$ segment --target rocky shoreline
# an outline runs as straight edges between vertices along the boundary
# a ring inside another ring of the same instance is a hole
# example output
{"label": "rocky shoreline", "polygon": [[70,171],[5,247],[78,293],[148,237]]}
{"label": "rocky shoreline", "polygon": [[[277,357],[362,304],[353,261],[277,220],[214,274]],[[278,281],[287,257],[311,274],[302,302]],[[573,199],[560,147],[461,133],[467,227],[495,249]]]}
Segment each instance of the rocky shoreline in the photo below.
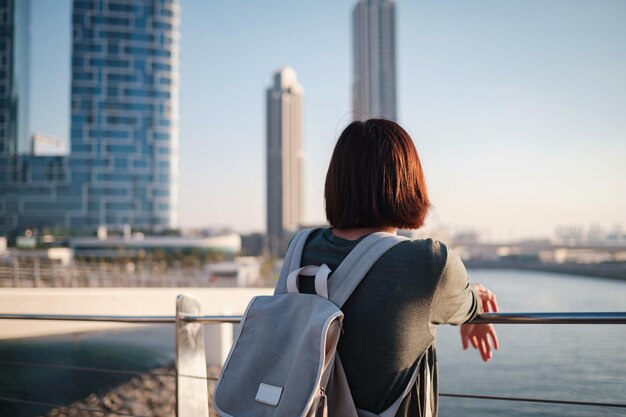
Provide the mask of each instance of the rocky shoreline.
{"label": "rocky shoreline", "polygon": [[[62,407],[56,407],[44,414],[45,417],[79,417],[89,415],[107,417],[132,416],[139,417],[175,417],[176,397],[176,379],[175,366],[156,368],[145,374],[139,375],[116,387],[101,393],[93,393],[86,398]],[[218,377],[219,367],[209,367],[208,372],[208,377]],[[208,380],[209,400],[211,401],[215,380]],[[215,414],[210,403],[210,410],[211,416]]]}

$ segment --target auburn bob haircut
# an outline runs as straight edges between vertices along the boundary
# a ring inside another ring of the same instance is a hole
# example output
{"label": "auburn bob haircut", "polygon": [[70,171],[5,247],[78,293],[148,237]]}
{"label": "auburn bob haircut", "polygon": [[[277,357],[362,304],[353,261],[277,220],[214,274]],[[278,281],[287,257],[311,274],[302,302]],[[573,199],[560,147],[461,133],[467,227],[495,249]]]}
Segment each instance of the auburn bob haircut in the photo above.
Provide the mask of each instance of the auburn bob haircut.
{"label": "auburn bob haircut", "polygon": [[422,227],[430,206],[424,175],[418,154],[411,138],[403,128],[391,121],[380,119],[371,119],[364,122],[358,121],[352,122],[341,134],[335,147],[325,181],[326,216],[331,226],[336,228],[391,227],[409,229]]}

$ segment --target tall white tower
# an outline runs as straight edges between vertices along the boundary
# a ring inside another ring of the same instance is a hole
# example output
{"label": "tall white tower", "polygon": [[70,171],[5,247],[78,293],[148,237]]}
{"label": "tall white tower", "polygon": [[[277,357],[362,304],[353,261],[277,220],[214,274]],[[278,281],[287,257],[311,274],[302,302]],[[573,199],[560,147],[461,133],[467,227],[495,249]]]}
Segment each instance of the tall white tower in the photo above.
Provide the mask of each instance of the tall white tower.
{"label": "tall white tower", "polygon": [[303,88],[298,84],[296,72],[288,66],[275,72],[273,78],[273,85],[267,89],[266,98],[267,117],[266,121],[267,147],[267,226],[268,248],[272,256],[283,256],[291,234],[299,228],[302,222],[303,196],[303,163],[304,155],[302,147],[302,104]]}
{"label": "tall white tower", "polygon": [[353,11],[353,103],[354,119],[361,120],[372,118],[383,118],[395,121],[397,117],[396,100],[396,65],[395,42],[395,0],[359,0]]}

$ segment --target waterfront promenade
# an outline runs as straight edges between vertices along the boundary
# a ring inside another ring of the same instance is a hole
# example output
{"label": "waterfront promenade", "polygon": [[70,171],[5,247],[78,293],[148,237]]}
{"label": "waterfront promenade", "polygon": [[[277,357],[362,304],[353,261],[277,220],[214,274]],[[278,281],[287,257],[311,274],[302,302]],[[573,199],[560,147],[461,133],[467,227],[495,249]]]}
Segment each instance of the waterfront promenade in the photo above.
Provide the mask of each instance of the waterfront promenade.
{"label": "waterfront promenade", "polygon": [[[502,415],[520,417],[544,415],[565,415],[578,417],[623,416],[624,363],[617,360],[626,348],[623,327],[596,325],[499,325],[502,347],[487,366],[474,351],[463,352],[456,326],[442,326],[438,329],[437,347],[442,385],[441,415]],[[3,370],[5,396],[59,405],[55,409],[72,410],[79,415],[86,409],[115,406],[115,411],[157,416],[160,409],[151,400],[139,401],[140,395],[148,385],[162,393],[159,397],[170,410],[175,390],[169,378],[165,386],[146,373],[155,372],[172,374],[172,370],[162,359],[174,356],[174,328],[170,324],[116,332],[86,335],[76,338],[69,336],[3,342],[5,351]],[[3,312],[77,314],[91,314],[174,315],[173,299],[181,292],[194,293],[201,301],[204,314],[241,314],[250,296],[272,292],[269,288],[238,289],[210,288],[76,288],[70,289],[8,288],[0,291],[0,306]],[[478,270],[470,272],[473,281],[495,288],[504,311],[623,311],[626,284],[617,280],[587,279],[573,276],[524,271]],[[204,325],[207,365],[219,365],[223,360],[224,346],[232,337],[232,325]],[[93,369],[140,373],[141,377],[128,385],[124,379],[114,383],[104,371],[93,373]],[[0,404],[0,415],[34,416],[26,405]],[[537,399],[532,402],[486,401],[489,396],[500,399],[518,397]],[[44,322],[20,321],[15,327],[30,327]],[[79,331],[98,330],[97,323]],[[63,327],[56,334],[73,331]],[[218,341],[212,331],[222,332]],[[45,322],[66,326],[68,322]],[[471,396],[467,398],[454,397],[461,394]],[[96,397],[93,392],[105,392]],[[480,379],[481,385],[471,384]]]}
{"label": "waterfront promenade", "polygon": [[[200,300],[203,313],[209,315],[242,315],[249,300],[256,295],[272,294],[273,289],[267,288],[1,288],[0,293],[0,313],[33,314],[117,315],[174,315],[176,295],[184,293],[192,294]],[[129,328],[139,326],[121,323],[101,323],[91,322],[0,320],[0,339],[10,339]]]}

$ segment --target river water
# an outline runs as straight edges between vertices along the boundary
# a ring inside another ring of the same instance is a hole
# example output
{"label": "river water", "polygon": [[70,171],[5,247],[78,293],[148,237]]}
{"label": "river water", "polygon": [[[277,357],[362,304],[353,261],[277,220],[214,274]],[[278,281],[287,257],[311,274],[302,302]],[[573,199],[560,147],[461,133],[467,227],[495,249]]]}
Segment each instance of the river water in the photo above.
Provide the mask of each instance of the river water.
{"label": "river water", "polygon": [[[486,365],[475,350],[462,351],[458,329],[452,326],[443,326],[438,330],[437,343],[441,392],[507,396],[518,396],[579,401],[608,402],[626,402],[626,325],[548,325],[511,324],[495,326],[502,346]],[[626,282],[548,273],[499,270],[469,270],[471,281],[484,283],[497,295],[501,312],[614,311],[626,311]],[[495,401],[458,399],[441,397],[440,402],[440,417],[474,416],[575,416],[579,417],[614,416],[626,416],[626,409],[556,405],[550,405]]]}
{"label": "river water", "polygon": [[[626,325],[497,325],[501,348],[486,365],[475,350],[463,351],[456,326],[440,326],[437,341],[441,392],[525,397],[598,402],[626,402]],[[0,343],[0,417],[30,417],[45,413],[46,407],[5,402],[1,397],[10,397],[65,404],[87,397],[92,392],[102,391],[128,380],[128,376],[89,372],[10,365],[2,361],[17,361],[132,370],[145,370],[174,361],[174,334],[172,326],[157,326],[128,332],[10,341]],[[541,311],[626,311],[626,282],[526,271],[470,270],[471,281],[484,283],[496,293],[502,312]],[[626,416],[626,409],[534,404],[527,403],[460,399],[441,397],[440,402],[440,417],[478,416],[574,416],[579,417]]]}

